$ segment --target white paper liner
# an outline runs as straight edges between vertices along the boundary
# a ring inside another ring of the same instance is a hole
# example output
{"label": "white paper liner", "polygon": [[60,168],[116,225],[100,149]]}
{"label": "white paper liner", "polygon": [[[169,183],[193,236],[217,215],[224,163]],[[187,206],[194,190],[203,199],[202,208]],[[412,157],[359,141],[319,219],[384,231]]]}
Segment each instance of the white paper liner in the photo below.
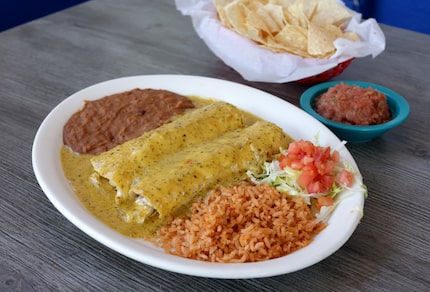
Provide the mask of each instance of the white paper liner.
{"label": "white paper liner", "polygon": [[375,57],[385,50],[385,36],[374,18],[362,21],[360,13],[350,10],[353,16],[345,31],[355,31],[359,35],[361,40],[356,42],[341,38],[335,40],[336,53],[327,59],[305,58],[296,55],[285,53],[277,53],[263,47],[225,27],[219,21],[216,10],[211,0],[175,0],[177,9],[184,15],[191,16],[192,22],[196,32],[214,54],[239,73],[245,79],[249,81],[281,83],[294,81],[313,76],[335,67],[340,63],[353,58],[369,56]]}

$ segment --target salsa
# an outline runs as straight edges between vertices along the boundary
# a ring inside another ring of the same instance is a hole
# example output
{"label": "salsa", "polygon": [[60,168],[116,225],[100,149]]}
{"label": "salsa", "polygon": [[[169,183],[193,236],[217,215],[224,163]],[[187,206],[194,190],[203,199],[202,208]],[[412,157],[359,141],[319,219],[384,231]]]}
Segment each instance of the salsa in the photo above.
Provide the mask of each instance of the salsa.
{"label": "salsa", "polygon": [[366,126],[384,123],[391,119],[391,115],[387,103],[386,96],[382,93],[370,87],[365,88],[355,85],[348,85],[344,83],[339,83],[317,98],[315,102],[315,110],[322,116],[330,120],[346,124]]}

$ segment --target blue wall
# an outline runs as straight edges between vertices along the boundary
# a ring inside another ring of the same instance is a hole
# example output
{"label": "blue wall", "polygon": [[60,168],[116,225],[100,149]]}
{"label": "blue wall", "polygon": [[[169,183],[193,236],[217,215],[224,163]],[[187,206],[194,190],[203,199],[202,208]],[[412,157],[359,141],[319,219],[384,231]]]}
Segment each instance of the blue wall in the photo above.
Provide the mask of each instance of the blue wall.
{"label": "blue wall", "polygon": [[35,19],[72,6],[89,0],[0,0],[0,31],[2,31]]}
{"label": "blue wall", "polygon": [[430,34],[430,0],[345,0],[344,2],[350,7],[362,13],[363,18],[375,18],[380,23],[391,25],[428,34]]}
{"label": "blue wall", "polygon": [[[430,34],[430,0],[343,0],[347,5],[362,13],[364,18],[374,17],[378,22],[420,32]],[[0,0],[0,31],[7,29],[71,6],[84,2],[89,0]]]}

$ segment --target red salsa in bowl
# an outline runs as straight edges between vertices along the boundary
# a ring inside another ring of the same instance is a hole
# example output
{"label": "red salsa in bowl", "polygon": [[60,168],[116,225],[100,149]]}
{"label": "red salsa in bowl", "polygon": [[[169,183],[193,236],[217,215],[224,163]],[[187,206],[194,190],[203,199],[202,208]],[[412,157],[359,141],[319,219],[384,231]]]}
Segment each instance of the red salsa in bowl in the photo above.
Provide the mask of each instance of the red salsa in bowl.
{"label": "red salsa in bowl", "polygon": [[324,93],[315,99],[314,106],[315,110],[322,116],[330,120],[346,124],[357,125],[362,125],[362,126],[379,124],[387,122],[391,119],[391,115],[388,105],[386,95],[370,87],[365,88],[355,85],[349,85],[342,82],[330,88]]}
{"label": "red salsa in bowl", "polygon": [[367,142],[376,138],[389,130],[402,124],[408,117],[410,112],[410,108],[408,102],[400,95],[394,91],[383,86],[367,82],[359,81],[331,81],[315,85],[304,91],[300,98],[300,105],[303,110],[324,124],[329,128],[341,139],[354,143],[360,143]]}

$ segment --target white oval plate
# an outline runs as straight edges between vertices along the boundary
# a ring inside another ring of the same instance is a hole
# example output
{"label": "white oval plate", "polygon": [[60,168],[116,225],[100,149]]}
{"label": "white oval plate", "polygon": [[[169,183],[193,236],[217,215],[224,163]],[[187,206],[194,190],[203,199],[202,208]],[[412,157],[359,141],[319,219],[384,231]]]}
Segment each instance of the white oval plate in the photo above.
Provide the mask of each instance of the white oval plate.
{"label": "white oval plate", "polygon": [[[161,249],[143,240],[128,238],[109,228],[87,211],[74,194],[63,174],[60,159],[60,149],[63,144],[62,137],[63,126],[72,114],[81,108],[86,100],[98,99],[104,96],[137,88],[165,89],[184,95],[194,95],[226,101],[278,125],[294,139],[314,140],[317,133],[320,145],[336,147],[341,142],[334,134],[318,121],[297,107],[270,94],[247,86],[227,81],[204,77],[177,75],[146,75],[120,78],[93,85],[70,96],[53,109],[42,123],[35,137],[32,153],[33,168],[37,179],[42,189],[53,204],[64,216],[80,229],[96,240],[108,247],[130,258],[152,266],[167,270],[190,275],[217,278],[229,278],[233,279],[266,277],[293,272],[310,266],[326,258],[340,248],[349,238],[356,228],[361,217],[364,200],[364,191],[354,192],[340,203],[330,218],[328,227],[315,237],[309,245],[287,256],[262,262],[233,264],[211,263],[187,259],[167,254]],[[361,176],[355,162],[347,149],[343,148],[340,153],[356,170],[359,180],[357,184],[361,184]]]}

